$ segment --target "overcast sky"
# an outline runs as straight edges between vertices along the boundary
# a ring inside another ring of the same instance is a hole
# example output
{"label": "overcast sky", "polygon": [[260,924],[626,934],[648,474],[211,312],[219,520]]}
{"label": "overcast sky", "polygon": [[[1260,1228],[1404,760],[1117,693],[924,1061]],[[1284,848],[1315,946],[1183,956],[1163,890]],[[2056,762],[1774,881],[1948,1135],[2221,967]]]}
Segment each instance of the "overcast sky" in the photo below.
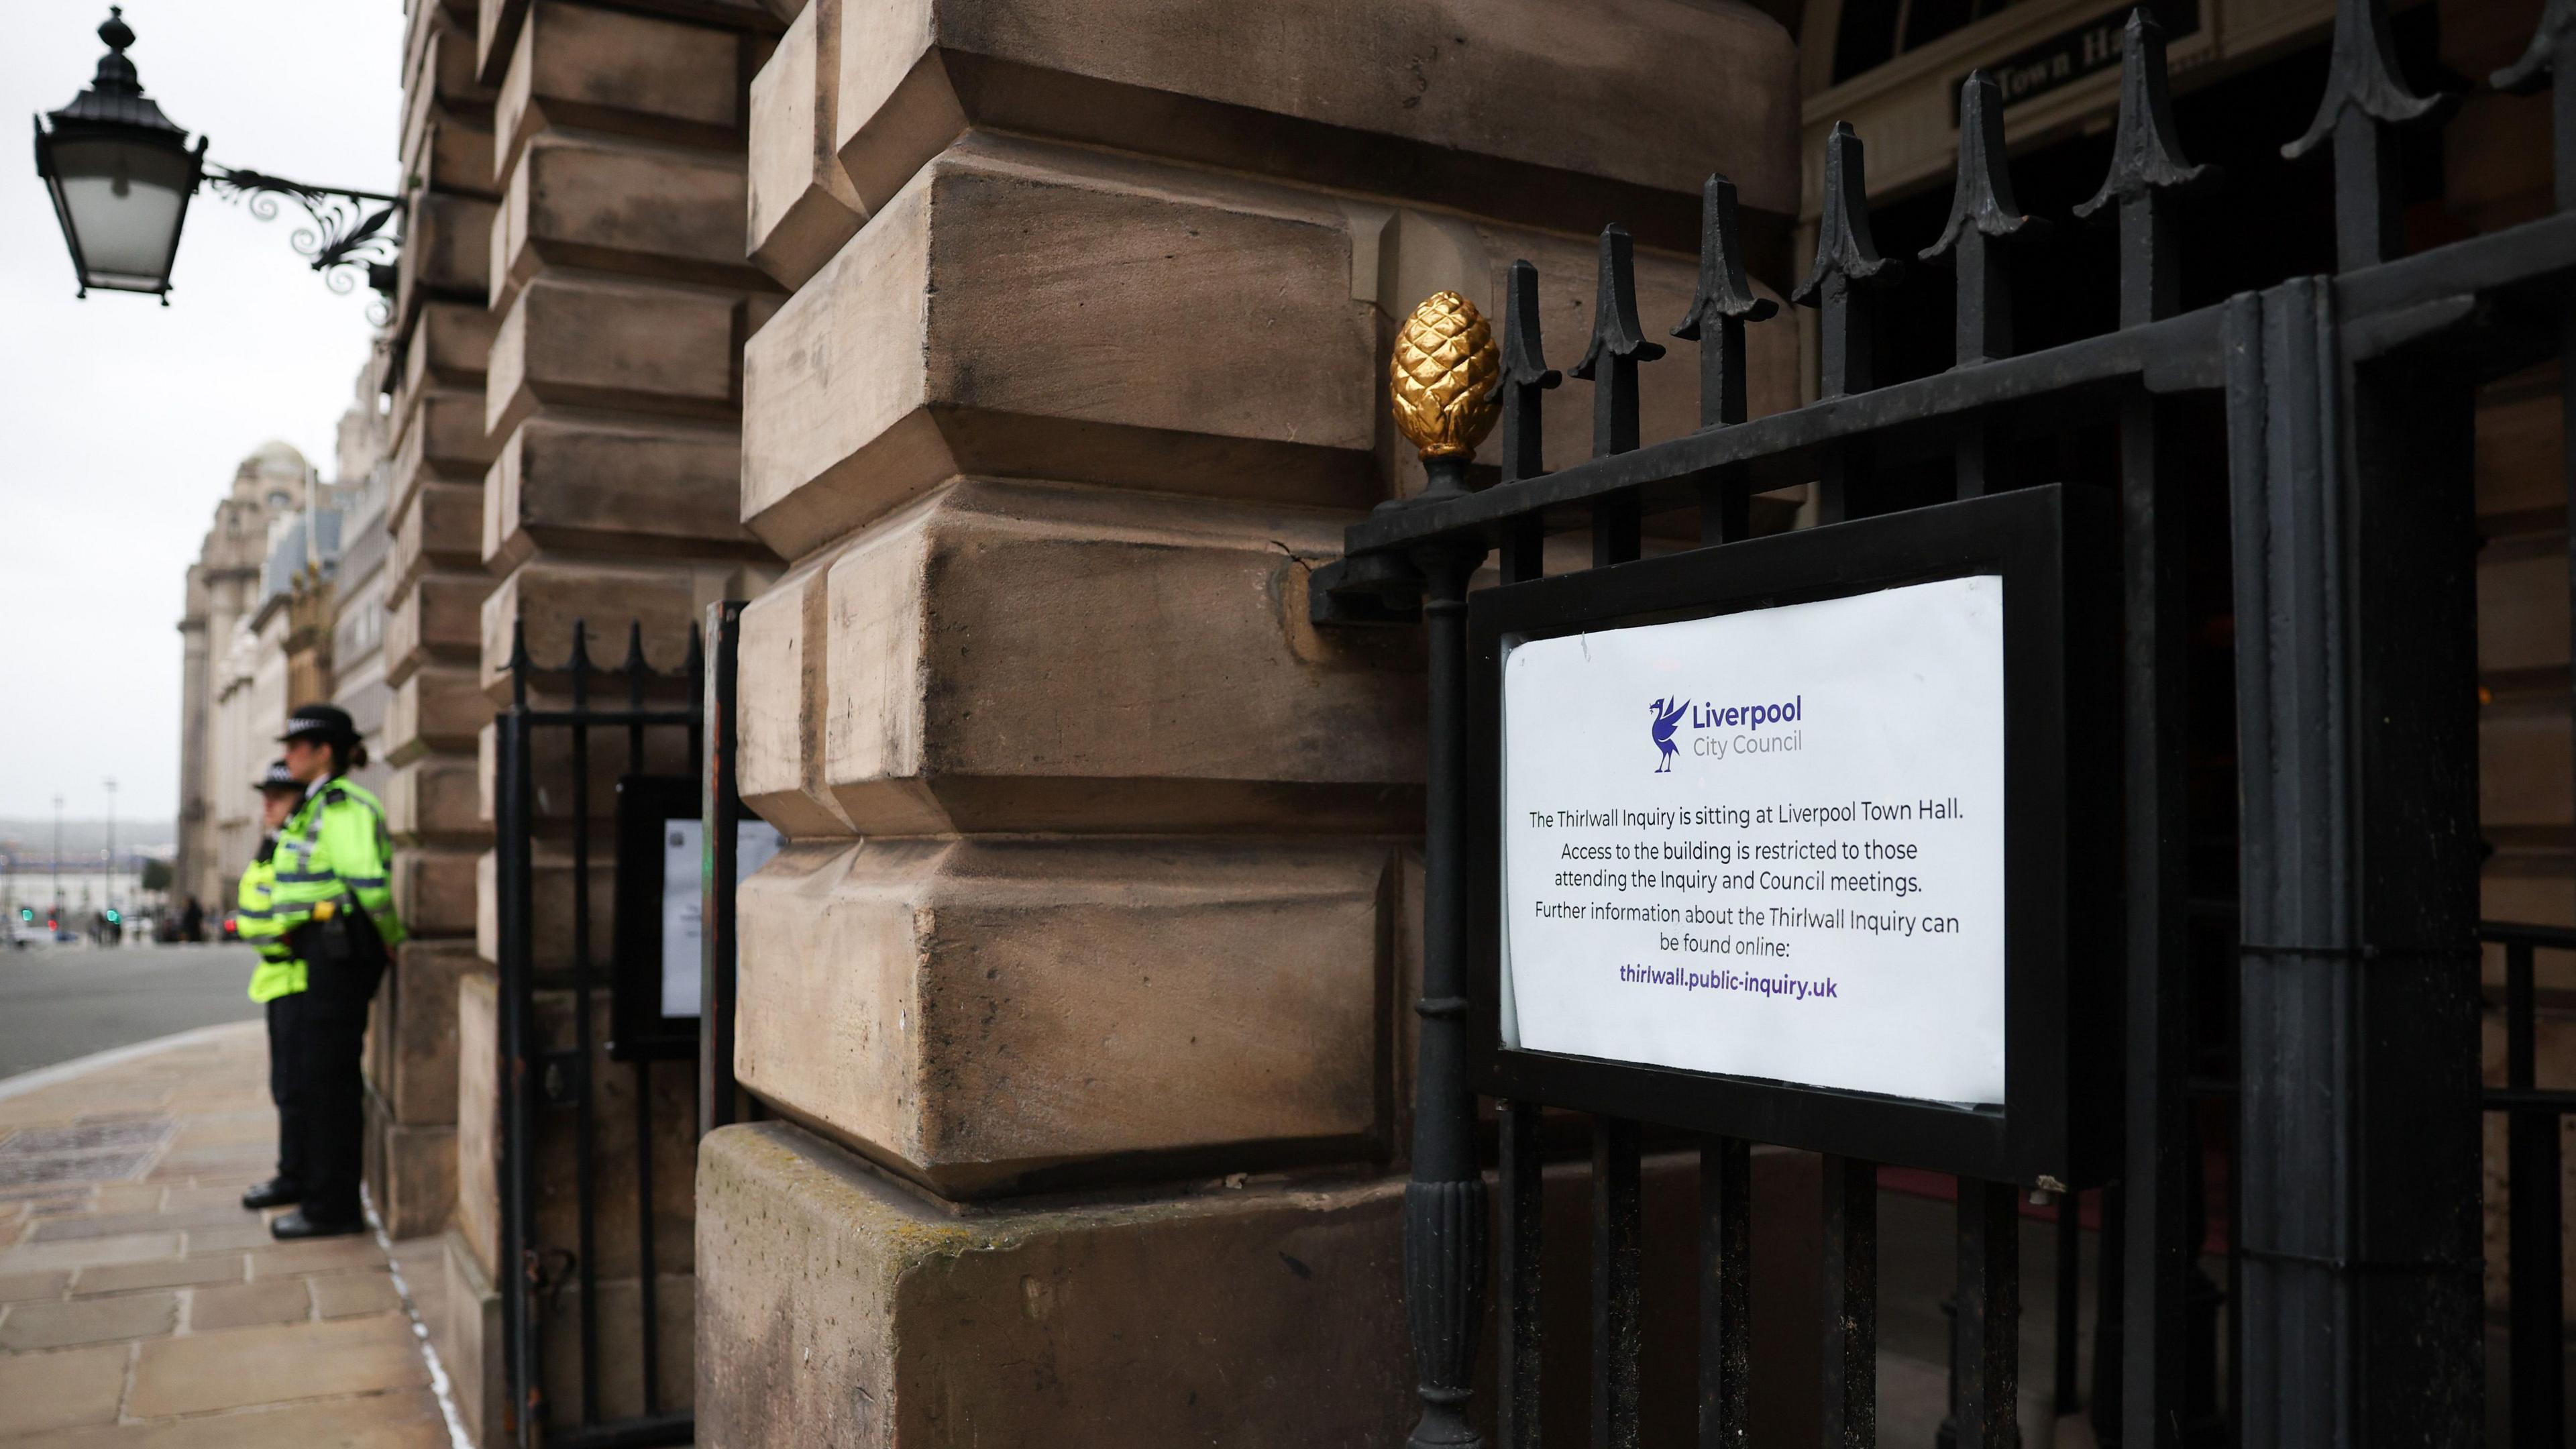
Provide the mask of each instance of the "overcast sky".
{"label": "overcast sky", "polygon": [[[169,308],[130,293],[76,294],[68,257],[23,131],[0,148],[0,637],[9,641],[0,688],[0,816],[47,816],[58,792],[73,817],[105,813],[104,779],[115,777],[120,815],[167,818],[175,812],[182,580],[239,459],[270,437],[292,442],[329,475],[335,428],[369,344],[366,289],[335,296],[289,245],[301,213],[288,204],[268,223],[201,190],[188,210]],[[210,160],[305,181],[389,192],[398,167],[400,0],[127,0],[143,88],[178,125],[211,137]],[[9,42],[0,46],[0,125],[63,106],[87,83],[104,48],[93,33],[108,11],[104,0],[4,0]]]}

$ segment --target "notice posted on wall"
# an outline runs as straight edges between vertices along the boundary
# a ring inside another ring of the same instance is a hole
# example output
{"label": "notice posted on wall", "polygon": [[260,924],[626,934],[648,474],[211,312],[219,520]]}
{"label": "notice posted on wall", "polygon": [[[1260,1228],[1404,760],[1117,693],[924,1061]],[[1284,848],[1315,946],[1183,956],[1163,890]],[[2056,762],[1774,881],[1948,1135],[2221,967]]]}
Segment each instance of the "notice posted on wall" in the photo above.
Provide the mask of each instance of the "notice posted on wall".
{"label": "notice posted on wall", "polygon": [[1979,575],[1734,614],[1520,642],[1504,660],[1503,1037],[1512,1047],[1957,1104],[2002,1102],[2005,1088],[2003,580]]}
{"label": "notice posted on wall", "polygon": [[[702,822],[691,817],[663,821],[663,886],[662,897],[661,1014],[666,1017],[693,1017],[701,1014],[703,993],[701,939],[703,902],[701,842],[703,838]],[[737,884],[777,853],[782,841],[775,827],[762,820],[745,818],[737,826]]]}

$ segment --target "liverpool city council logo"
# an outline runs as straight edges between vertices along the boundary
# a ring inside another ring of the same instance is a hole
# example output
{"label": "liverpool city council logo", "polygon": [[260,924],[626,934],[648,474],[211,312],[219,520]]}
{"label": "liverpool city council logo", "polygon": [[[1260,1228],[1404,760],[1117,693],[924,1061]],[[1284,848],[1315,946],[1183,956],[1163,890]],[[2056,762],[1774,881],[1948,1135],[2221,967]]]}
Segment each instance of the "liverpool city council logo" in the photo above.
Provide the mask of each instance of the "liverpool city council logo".
{"label": "liverpool city council logo", "polygon": [[1688,701],[1658,699],[1649,706],[1654,719],[1651,728],[1652,737],[1661,752],[1661,761],[1654,773],[1668,773],[1679,750],[1674,740],[1675,728],[1689,707]]}

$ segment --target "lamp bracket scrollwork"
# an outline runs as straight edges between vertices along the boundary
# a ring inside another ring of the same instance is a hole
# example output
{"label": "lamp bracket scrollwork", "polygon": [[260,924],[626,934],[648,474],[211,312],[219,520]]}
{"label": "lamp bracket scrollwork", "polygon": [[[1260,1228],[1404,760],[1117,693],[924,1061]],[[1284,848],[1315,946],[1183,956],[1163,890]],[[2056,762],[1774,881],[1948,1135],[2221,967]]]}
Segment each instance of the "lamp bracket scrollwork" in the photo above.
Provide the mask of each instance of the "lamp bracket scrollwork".
{"label": "lamp bracket scrollwork", "polygon": [[403,203],[399,197],[345,188],[312,185],[253,170],[209,164],[206,169],[207,185],[227,201],[241,203],[257,220],[273,220],[278,214],[280,197],[295,202],[311,218],[312,226],[296,228],[289,241],[335,293],[350,294],[362,279],[385,291],[388,279],[375,268],[389,268],[399,250]]}

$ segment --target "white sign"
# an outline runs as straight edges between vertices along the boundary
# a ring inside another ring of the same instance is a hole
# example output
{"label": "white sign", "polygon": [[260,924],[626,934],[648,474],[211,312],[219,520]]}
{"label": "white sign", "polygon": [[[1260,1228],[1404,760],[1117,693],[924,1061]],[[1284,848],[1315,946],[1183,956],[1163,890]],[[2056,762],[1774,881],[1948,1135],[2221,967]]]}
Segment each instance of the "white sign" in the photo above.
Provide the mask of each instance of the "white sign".
{"label": "white sign", "polygon": [[1504,664],[1504,893],[1502,1028],[1506,1046],[1950,1103],[2001,1103],[2005,1093],[2004,822],[2002,580],[1990,574],[1709,618],[1529,641],[1510,648]]}
{"label": "white sign", "polygon": [[[668,1017],[692,1017],[702,1012],[702,822],[696,819],[671,819],[663,822],[664,864],[662,910],[661,1015]],[[737,884],[778,852],[781,841],[775,826],[747,817],[737,825]]]}

